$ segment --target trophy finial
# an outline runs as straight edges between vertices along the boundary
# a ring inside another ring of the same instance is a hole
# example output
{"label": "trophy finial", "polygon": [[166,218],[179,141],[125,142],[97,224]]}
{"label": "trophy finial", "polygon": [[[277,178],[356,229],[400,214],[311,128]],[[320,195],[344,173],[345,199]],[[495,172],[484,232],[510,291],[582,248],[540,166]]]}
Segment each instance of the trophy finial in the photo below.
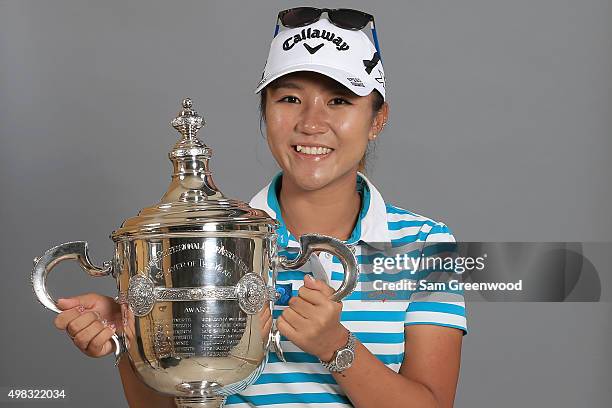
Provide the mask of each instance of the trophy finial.
{"label": "trophy finial", "polygon": [[212,155],[212,150],[197,137],[196,133],[206,123],[203,119],[192,107],[192,99],[185,98],[181,101],[182,109],[179,113],[170,123],[182,136],[175,144],[168,156],[173,164],[172,182],[167,191],[160,202],[161,204],[181,202],[199,202],[211,199],[217,199],[223,196],[214,183],[208,162]]}
{"label": "trophy finial", "polygon": [[179,112],[178,116],[171,121],[171,125],[182,134],[183,138],[191,139],[194,138],[198,130],[206,123],[200,115],[196,111],[192,109],[192,100],[189,98],[184,98],[182,102],[183,109]]}

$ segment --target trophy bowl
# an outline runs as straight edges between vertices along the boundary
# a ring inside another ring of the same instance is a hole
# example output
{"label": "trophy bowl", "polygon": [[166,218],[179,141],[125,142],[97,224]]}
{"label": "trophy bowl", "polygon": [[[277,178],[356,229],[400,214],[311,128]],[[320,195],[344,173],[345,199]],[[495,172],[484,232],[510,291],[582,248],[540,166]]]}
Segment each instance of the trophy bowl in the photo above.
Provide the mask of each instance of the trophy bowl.
{"label": "trophy bowl", "polygon": [[177,407],[222,407],[228,396],[240,392],[254,382],[264,369],[269,351],[273,349],[284,362],[279,333],[274,324],[266,329],[263,312],[272,310],[278,295],[274,288],[278,269],[296,269],[305,264],[314,251],[328,252],[339,257],[344,269],[344,281],[331,297],[338,302],[352,292],[356,285],[359,271],[354,254],[342,241],[322,235],[307,234],[300,237],[300,252],[291,260],[278,255],[276,230],[279,224],[263,210],[251,208],[246,203],[224,197],[214,182],[208,165],[213,151],[195,136],[205,122],[192,108],[190,98],[183,100],[181,113],[170,123],[182,136],[168,155],[174,167],[170,185],[159,203],[141,210],[136,217],[127,219],[109,236],[115,244],[114,256],[100,267],[90,262],[87,243],[83,241],[67,242],[52,248],[34,260],[31,281],[35,295],[42,305],[55,312],[61,312],[45,286],[48,273],[61,261],[74,260],[91,276],[111,276],[116,279],[118,294],[115,299],[121,306],[123,324],[113,336],[115,347],[115,365],[125,353],[135,374],[153,390],[174,397]]}

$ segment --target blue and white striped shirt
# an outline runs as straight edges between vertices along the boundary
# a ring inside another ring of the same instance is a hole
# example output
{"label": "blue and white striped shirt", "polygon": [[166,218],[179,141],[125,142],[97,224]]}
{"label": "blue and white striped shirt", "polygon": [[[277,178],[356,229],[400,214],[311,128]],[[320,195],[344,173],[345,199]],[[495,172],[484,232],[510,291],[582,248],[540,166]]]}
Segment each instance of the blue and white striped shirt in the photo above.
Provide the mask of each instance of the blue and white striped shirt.
{"label": "blue and white striped shirt", "polygon": [[[415,291],[407,295],[404,300],[381,301],[365,300],[361,288],[367,275],[362,272],[371,266],[372,255],[386,248],[406,245],[415,242],[455,242],[453,235],[445,224],[386,203],[377,189],[363,174],[358,173],[357,187],[362,199],[362,207],[355,227],[346,244],[353,246],[361,269],[360,280],[354,292],[344,299],[341,321],[377,358],[391,369],[398,373],[404,357],[404,326],[420,324],[439,325],[457,328],[467,333],[464,298],[461,293]],[[239,394],[228,397],[226,404],[231,407],[274,406],[300,408],[317,406],[336,407],[351,407],[351,403],[333,377],[320,363],[316,357],[304,352],[283,336],[281,343],[287,363],[280,361],[274,352],[268,352],[268,362],[259,378],[250,386]],[[279,221],[278,236],[279,254],[291,258],[296,257],[300,242],[287,230],[282,218],[278,198],[281,182],[282,171],[249,202],[252,207],[263,209],[272,217]],[[338,259],[326,253],[311,256],[311,261],[298,270],[278,271],[277,286],[289,291],[295,297],[306,273],[311,273],[316,257],[327,274],[331,286],[337,290],[343,279],[343,269]],[[273,315],[276,319],[286,307],[277,303],[274,308]]]}

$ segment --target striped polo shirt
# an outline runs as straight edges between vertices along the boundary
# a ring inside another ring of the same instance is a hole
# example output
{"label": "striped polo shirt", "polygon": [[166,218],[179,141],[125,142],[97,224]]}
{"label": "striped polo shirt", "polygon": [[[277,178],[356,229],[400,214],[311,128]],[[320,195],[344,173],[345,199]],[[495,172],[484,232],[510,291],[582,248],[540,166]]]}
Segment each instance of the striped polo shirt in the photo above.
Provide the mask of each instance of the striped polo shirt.
{"label": "striped polo shirt", "polygon": [[[361,272],[359,281],[354,292],[344,299],[341,321],[381,362],[398,373],[404,357],[404,327],[410,325],[425,324],[452,327],[467,333],[465,306],[462,293],[414,291],[400,300],[373,300],[364,296],[365,280],[373,275],[363,272],[372,268],[372,257],[391,247],[398,247],[417,242],[455,242],[453,235],[445,224],[387,203],[372,183],[362,173],[357,174],[357,189],[361,196],[362,205],[357,222],[346,244],[354,248]],[[262,373],[254,383],[240,393],[228,397],[226,405],[233,407],[271,406],[280,407],[348,407],[353,406],[329,371],[324,368],[316,357],[303,351],[281,335],[281,344],[287,362],[281,362],[273,351],[268,352],[268,361]],[[344,276],[341,262],[334,256],[321,252],[298,270],[278,270],[276,288],[284,294],[274,307],[273,315],[276,319],[286,307],[286,301],[291,296],[296,296],[306,274],[313,274],[313,268],[322,268],[327,275],[329,285],[336,289],[340,286]],[[249,202],[252,207],[262,209],[279,222],[278,235],[279,254],[291,259],[296,257],[299,250],[299,242],[287,229],[282,218],[278,199],[282,177],[282,171]]]}

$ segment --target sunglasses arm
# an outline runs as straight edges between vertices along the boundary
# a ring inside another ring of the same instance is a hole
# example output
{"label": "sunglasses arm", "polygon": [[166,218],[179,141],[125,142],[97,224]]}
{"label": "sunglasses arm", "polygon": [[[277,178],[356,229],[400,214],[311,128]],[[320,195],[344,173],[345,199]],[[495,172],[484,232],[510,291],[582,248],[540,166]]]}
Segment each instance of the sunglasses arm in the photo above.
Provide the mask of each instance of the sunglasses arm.
{"label": "sunglasses arm", "polygon": [[382,63],[382,57],[378,40],[376,32],[376,29],[374,25],[374,21],[370,22],[372,34],[374,42],[375,47],[378,52],[381,63]]}

